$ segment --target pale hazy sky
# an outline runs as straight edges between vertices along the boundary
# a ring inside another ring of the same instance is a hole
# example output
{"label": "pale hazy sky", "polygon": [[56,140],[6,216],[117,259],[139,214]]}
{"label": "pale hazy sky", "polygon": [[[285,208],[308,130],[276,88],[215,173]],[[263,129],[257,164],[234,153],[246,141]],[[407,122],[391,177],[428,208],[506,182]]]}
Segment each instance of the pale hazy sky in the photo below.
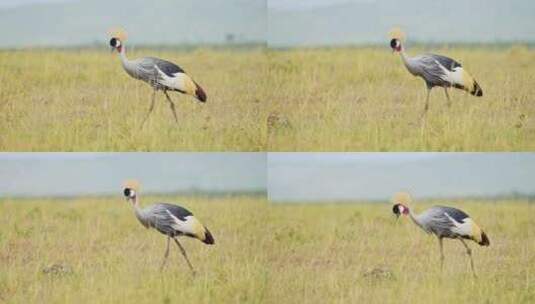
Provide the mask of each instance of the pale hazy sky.
{"label": "pale hazy sky", "polygon": [[184,191],[225,191],[229,192],[252,191],[265,191],[266,179],[265,169],[266,165],[266,156],[261,153],[0,153],[0,197],[23,196],[67,196],[90,195],[120,195],[122,182],[128,179],[135,179],[142,183],[143,192],[164,193],[174,193]]}
{"label": "pale hazy sky", "polygon": [[142,44],[179,46],[185,44],[218,44],[230,41],[248,43],[266,43],[271,47],[327,46],[380,44],[388,46],[388,31],[394,27],[401,27],[407,34],[407,47],[416,42],[427,43],[535,43],[535,0],[456,0],[440,1],[418,0],[299,0],[161,0],[157,1],[127,0],[0,0],[0,47],[7,48],[11,47],[105,45],[107,41],[107,30],[111,27],[123,27],[128,31],[130,45]]}
{"label": "pale hazy sky", "polygon": [[376,0],[268,0],[267,6],[271,9],[276,9],[295,10],[315,8],[339,4],[350,3],[373,2]]}
{"label": "pale hazy sky", "polygon": [[450,198],[468,196],[484,196],[507,195],[514,192],[535,195],[535,153],[269,153],[268,158],[268,190],[269,198],[274,201],[294,201],[305,202],[309,201],[368,200],[388,201],[392,194],[399,191],[410,191],[415,198],[437,197]]}
{"label": "pale hazy sky", "polygon": [[230,41],[234,43],[266,43],[266,4],[264,0],[160,0],[156,1],[132,0],[28,0],[19,1],[0,0],[0,47],[4,48],[99,45],[105,49],[109,40],[108,31],[112,28],[123,27],[129,34],[128,45],[133,46],[141,44],[180,46],[186,44],[221,44]]}
{"label": "pale hazy sky", "polygon": [[64,2],[75,1],[73,0],[0,0],[0,8],[9,8],[26,5],[31,4],[40,4],[45,3],[43,4],[51,3]]}

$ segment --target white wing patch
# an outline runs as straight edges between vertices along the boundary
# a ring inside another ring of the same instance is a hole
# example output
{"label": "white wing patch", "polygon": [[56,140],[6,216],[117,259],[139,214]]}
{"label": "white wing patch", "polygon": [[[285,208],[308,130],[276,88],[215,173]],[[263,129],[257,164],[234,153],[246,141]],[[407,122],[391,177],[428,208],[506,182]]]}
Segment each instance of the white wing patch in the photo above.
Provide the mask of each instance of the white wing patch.
{"label": "white wing patch", "polygon": [[464,85],[463,79],[464,71],[462,67],[456,67],[453,72],[449,72],[447,81],[453,84]]}
{"label": "white wing patch", "polygon": [[162,78],[158,82],[163,85],[171,88],[179,90],[184,92],[188,91],[186,83],[189,78],[190,77],[183,73],[176,73],[175,72],[174,77],[170,77],[166,74],[164,73],[155,65],[156,70],[158,71],[159,75]]}
{"label": "white wing patch", "polygon": [[167,209],[166,211],[173,219],[175,223],[175,224],[171,226],[178,231],[183,232],[181,233],[188,234],[198,236],[201,234],[204,229],[202,225],[195,217],[191,215],[185,217],[185,221],[180,220],[180,219],[175,216],[170,212]]}
{"label": "white wing patch", "polygon": [[442,80],[447,82],[453,84],[463,85],[463,77],[464,71],[462,67],[457,67],[453,68],[453,72],[447,69],[441,64],[436,59],[435,62],[442,70],[444,74],[441,78]]}
{"label": "white wing patch", "polygon": [[453,223],[454,227],[451,228],[451,231],[462,236],[471,236],[472,234],[472,226],[473,222],[471,218],[468,217],[464,219],[462,223],[457,222],[456,220],[451,217],[448,213],[444,213],[447,218]]}

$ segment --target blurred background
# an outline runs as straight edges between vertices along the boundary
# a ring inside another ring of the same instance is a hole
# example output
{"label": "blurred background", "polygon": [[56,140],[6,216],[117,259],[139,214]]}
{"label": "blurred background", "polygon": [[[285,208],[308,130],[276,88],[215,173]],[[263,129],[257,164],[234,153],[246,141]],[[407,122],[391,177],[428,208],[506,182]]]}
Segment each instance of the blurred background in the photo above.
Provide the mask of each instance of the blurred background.
{"label": "blurred background", "polygon": [[268,198],[274,202],[324,202],[371,201],[388,202],[394,193],[400,191],[408,191],[416,199],[429,198],[482,198],[480,199],[535,197],[535,153],[268,153]]}
{"label": "blurred background", "polygon": [[338,45],[383,44],[388,43],[388,31],[395,26],[403,28],[411,43],[516,43],[533,43],[535,39],[535,1],[527,0],[473,0],[469,1],[459,0],[437,1],[413,0],[400,1],[394,0],[268,0],[268,43],[272,47],[324,46]]}
{"label": "blurred background", "polygon": [[184,0],[160,0],[156,1],[132,0],[0,0],[0,48],[45,47],[63,47],[99,45],[108,43],[108,30],[113,27],[123,27],[129,34],[129,45],[197,45],[264,44],[266,39],[266,0],[214,0],[206,1]]}
{"label": "blurred background", "polygon": [[384,44],[389,30],[394,26],[400,26],[407,32],[410,43],[523,43],[532,44],[535,40],[535,2],[528,0],[477,0],[467,1],[459,0],[439,1],[409,0],[401,2],[394,0],[214,0],[207,1],[177,0],[144,1],[138,0],[0,0],[0,48],[96,46],[107,42],[107,30],[113,27],[123,27],[129,32],[129,45],[170,46],[263,44],[267,41],[271,47],[283,47]]}
{"label": "blurred background", "polygon": [[262,153],[0,153],[0,197],[65,197],[74,196],[121,195],[123,181],[136,178],[141,184],[143,194],[220,195],[246,194],[265,195],[266,175],[266,155]]}

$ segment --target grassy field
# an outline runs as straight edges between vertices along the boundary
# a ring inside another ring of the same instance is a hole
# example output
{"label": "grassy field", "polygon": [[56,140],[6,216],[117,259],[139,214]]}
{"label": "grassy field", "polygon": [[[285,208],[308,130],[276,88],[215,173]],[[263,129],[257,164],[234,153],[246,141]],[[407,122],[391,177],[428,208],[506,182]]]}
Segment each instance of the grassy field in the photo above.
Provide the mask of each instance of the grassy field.
{"label": "grassy field", "polygon": [[[440,274],[438,241],[433,237],[425,234],[407,218],[397,221],[391,212],[391,205],[383,204],[366,205],[302,204],[281,204],[272,208],[269,221],[278,223],[274,230],[269,263],[270,267],[269,302],[274,303],[481,303],[533,303],[535,299],[535,221],[532,215],[535,210],[535,205],[520,201],[491,204],[461,201],[448,203],[466,210],[485,230],[491,239],[491,247],[482,247],[470,242],[479,278],[474,280],[470,271],[469,260],[460,241],[444,240],[445,260],[444,273]],[[423,210],[427,205],[414,205],[416,211]]]}
{"label": "grassy field", "polygon": [[140,130],[141,121],[148,110],[152,91],[147,84],[130,78],[123,70],[117,54],[111,55],[106,47],[101,50],[50,50],[0,51],[0,150],[17,151],[201,151],[227,150],[252,151],[265,150],[267,133],[262,108],[267,99],[263,85],[266,69],[266,60],[262,50],[225,50],[199,49],[192,51],[158,51],[145,49],[128,52],[128,57],[155,56],[174,61],[187,71],[207,92],[208,100],[207,104],[200,104],[191,97],[175,93],[170,94],[177,106],[179,125],[175,123],[164,94],[160,93],[154,111],[144,127]]}
{"label": "grassy field", "polygon": [[179,198],[145,197],[142,201],[151,202],[158,200],[177,202],[190,209],[213,233],[216,242],[215,246],[207,246],[197,240],[183,238],[182,243],[188,252],[192,264],[196,267],[197,275],[193,277],[175,245],[171,249],[168,264],[163,273],[158,272],[165,248],[165,237],[155,231],[148,231],[138,223],[129,204],[119,197],[104,199],[41,200],[5,201],[0,203],[0,303],[258,303],[266,300],[267,274],[266,264],[268,253],[268,239],[261,236],[265,233],[263,215],[257,211],[267,205],[262,198],[250,197],[204,198]]}
{"label": "grassy field", "polygon": [[[438,241],[424,233],[406,218],[396,221],[388,204],[267,204],[261,198],[249,197],[208,198],[155,197],[143,198],[146,202],[160,200],[180,202],[194,212],[212,231],[217,245],[207,246],[194,239],[182,239],[198,274],[193,278],[177,249],[172,247],[169,263],[162,274],[158,270],[165,247],[165,237],[154,231],[146,230],[137,222],[129,205],[121,197],[113,198],[59,200],[41,199],[0,202],[0,302],[17,303],[111,302],[116,303],[170,303],[179,302],[202,303],[323,303],[357,303],[530,303],[535,301],[535,221],[532,216],[535,206],[524,201],[505,201],[492,204],[477,202],[452,202],[473,216],[487,232],[492,246],[483,248],[471,243],[479,278],[473,280],[464,248],[458,241],[445,240],[446,263],[444,273],[439,273]],[[416,210],[422,210],[428,205],[417,205]]]}
{"label": "grassy field", "polygon": [[159,94],[156,109],[143,129],[138,128],[149,106],[151,90],[148,85],[132,79],[123,71],[118,58],[102,50],[56,51],[52,50],[0,51],[0,150],[23,151],[260,151],[513,151],[535,150],[535,96],[533,86],[535,79],[535,51],[517,46],[509,48],[445,48],[428,50],[416,49],[408,51],[412,55],[427,51],[444,54],[457,59],[474,75],[484,90],[484,97],[476,98],[461,91],[452,91],[452,106],[448,108],[443,90],[433,89],[427,120],[423,123],[418,119],[423,107],[426,91],[422,80],[413,77],[405,69],[399,57],[386,48],[297,49],[282,51],[238,50],[199,49],[192,51],[158,51],[145,49],[128,52],[131,58],[147,55],[157,56],[177,62],[205,88],[209,97],[207,104],[199,104],[190,97],[173,94],[179,113],[179,125],[175,124],[164,96]]}
{"label": "grassy field", "polygon": [[468,48],[408,49],[409,56],[430,52],[447,55],[460,61],[467,70],[475,76],[484,91],[483,98],[477,98],[458,90],[451,92],[452,106],[448,108],[445,95],[442,89],[434,89],[431,95],[430,108],[425,124],[419,118],[424,106],[426,91],[424,81],[409,74],[398,55],[393,55],[389,47],[379,48],[294,49],[268,52],[270,74],[268,86],[276,89],[272,91],[270,113],[273,127],[269,129],[269,150],[276,151],[503,151],[535,150],[535,51],[517,46],[508,49],[487,47]]}

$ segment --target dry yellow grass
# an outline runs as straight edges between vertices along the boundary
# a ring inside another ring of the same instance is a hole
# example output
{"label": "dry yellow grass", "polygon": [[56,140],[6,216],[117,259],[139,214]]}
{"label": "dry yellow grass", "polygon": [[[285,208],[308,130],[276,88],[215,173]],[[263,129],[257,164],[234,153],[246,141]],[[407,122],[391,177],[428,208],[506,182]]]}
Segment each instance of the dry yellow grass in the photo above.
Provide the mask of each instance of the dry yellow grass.
{"label": "dry yellow grass", "polygon": [[117,55],[111,55],[105,49],[100,51],[95,50],[63,51],[52,50],[0,51],[0,150],[17,151],[201,151],[228,150],[253,151],[265,150],[266,136],[265,123],[259,123],[262,119],[262,103],[266,103],[266,97],[262,88],[266,70],[263,50],[222,50],[200,49],[191,52],[159,51],[145,49],[128,52],[128,57],[154,56],[164,58],[177,63],[189,73],[207,92],[208,100],[207,104],[200,104],[191,97],[174,93],[170,94],[177,105],[179,124],[175,123],[164,95],[159,92],[155,109],[143,129],[139,128],[149,106],[152,90],[147,84],[130,78],[123,70]]}
{"label": "dry yellow grass", "polygon": [[[481,247],[470,241],[479,278],[473,280],[465,250],[460,241],[444,240],[445,259],[444,273],[440,274],[438,243],[434,237],[427,235],[406,218],[397,222],[391,212],[391,205],[381,204],[344,205],[340,204],[299,204],[274,206],[267,221],[278,223],[272,231],[273,238],[269,263],[269,303],[488,303],[533,303],[535,299],[535,236],[533,229],[535,222],[532,215],[535,210],[534,205],[523,201],[503,201],[495,204],[459,201],[448,203],[467,211],[489,234],[491,247]],[[418,204],[414,206],[416,211],[423,210],[429,205]]]}
{"label": "dry yellow grass", "polygon": [[[261,236],[265,233],[263,215],[257,211],[267,205],[263,198],[253,197],[237,197],[219,198],[143,197],[146,203],[157,201],[179,202],[193,212],[212,232],[216,241],[216,245],[208,246],[195,239],[182,238],[182,243],[188,252],[192,264],[196,267],[197,274],[194,278],[175,245],[172,246],[166,269],[160,274],[159,268],[165,249],[165,237],[156,231],[147,230],[138,223],[131,206],[121,197],[114,198],[54,200],[36,199],[20,201],[3,200],[0,205],[0,302],[19,303],[257,303],[265,301],[267,281],[267,259],[268,251],[259,249],[268,248],[267,239]],[[64,266],[47,273],[46,269],[55,264]]]}
{"label": "dry yellow grass", "polygon": [[[491,241],[491,247],[481,247],[471,242],[479,278],[473,280],[464,248],[458,241],[445,240],[446,264],[444,274],[439,272],[438,241],[424,233],[407,219],[396,221],[388,204],[268,204],[260,197],[243,197],[224,198],[180,197],[145,197],[144,202],[162,201],[179,202],[193,212],[214,234],[216,245],[207,246],[196,240],[183,238],[183,243],[198,274],[194,279],[174,246],[164,273],[158,271],[165,247],[165,238],[157,232],[143,228],[137,221],[129,204],[121,198],[87,198],[63,200],[42,199],[4,200],[0,206],[0,301],[11,303],[62,303],[66,302],[121,303],[187,302],[194,303],[423,303],[532,303],[535,299],[535,264],[534,205],[525,201],[501,201],[494,203],[463,201],[449,202],[468,212],[487,232]],[[54,264],[66,266],[48,273],[42,272]],[[418,204],[416,210],[422,210],[429,205]]]}
{"label": "dry yellow grass", "polygon": [[398,55],[393,55],[388,47],[374,48],[299,49],[268,52],[270,76],[267,85],[273,88],[270,111],[275,127],[270,129],[268,150],[277,151],[514,151],[535,149],[535,51],[521,47],[501,49],[489,47],[468,48],[408,49],[410,55],[431,52],[449,56],[461,62],[466,69],[475,76],[484,91],[484,97],[477,98],[458,90],[451,91],[452,107],[448,108],[443,90],[435,88],[432,92],[426,124],[420,124],[419,115],[423,109],[426,91],[423,81],[410,75],[403,65]]}
{"label": "dry yellow grass", "polygon": [[[392,55],[388,48],[320,49],[272,51],[252,50],[247,51],[199,49],[191,52],[140,50],[129,52],[130,57],[153,55],[177,62],[206,89],[209,97],[207,104],[199,104],[190,97],[173,94],[179,113],[179,125],[175,125],[170,111],[163,95],[159,95],[156,109],[143,130],[138,128],[149,106],[151,90],[146,84],[132,79],[122,70],[117,56],[94,50],[66,51],[41,50],[0,52],[0,149],[14,151],[215,151],[475,151],[515,151],[535,149],[535,99],[533,86],[535,71],[535,52],[525,48],[497,49],[481,48],[446,48],[429,50],[458,59],[477,78],[485,93],[483,98],[476,98],[460,91],[452,91],[453,106],[448,109],[444,93],[439,89],[433,90],[426,124],[421,124],[418,118],[423,108],[425,93],[423,81],[408,74],[397,55]],[[411,49],[409,54],[419,54],[421,49]]]}

